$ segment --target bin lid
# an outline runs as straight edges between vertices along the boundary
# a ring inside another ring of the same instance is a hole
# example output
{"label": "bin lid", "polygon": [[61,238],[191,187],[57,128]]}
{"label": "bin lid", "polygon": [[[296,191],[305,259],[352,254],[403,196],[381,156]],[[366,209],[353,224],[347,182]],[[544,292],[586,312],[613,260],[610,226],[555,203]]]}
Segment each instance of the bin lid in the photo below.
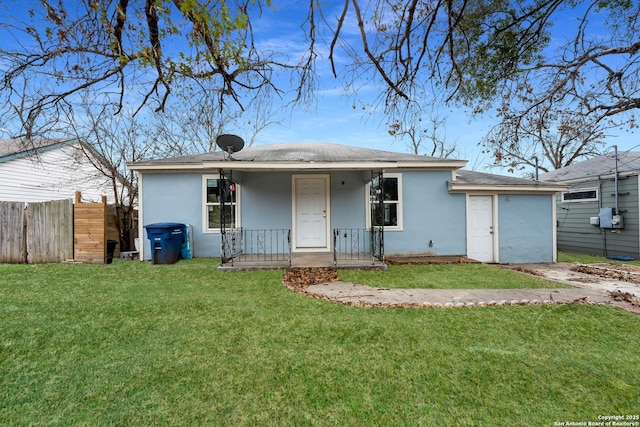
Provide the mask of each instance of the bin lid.
{"label": "bin lid", "polygon": [[168,222],[159,222],[161,223],[156,223],[145,225],[144,228],[147,229],[151,228],[152,229],[156,229],[154,228],[161,229],[181,228],[185,228],[185,224],[180,223]]}

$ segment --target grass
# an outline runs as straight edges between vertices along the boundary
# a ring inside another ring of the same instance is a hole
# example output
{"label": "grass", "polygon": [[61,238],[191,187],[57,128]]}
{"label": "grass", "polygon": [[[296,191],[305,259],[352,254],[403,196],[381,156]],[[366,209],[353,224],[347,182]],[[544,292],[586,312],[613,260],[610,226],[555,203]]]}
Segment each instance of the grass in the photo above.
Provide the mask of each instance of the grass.
{"label": "grass", "polygon": [[631,265],[640,266],[640,260],[628,261],[621,261],[593,255],[578,254],[562,252],[558,252],[558,262],[569,262],[586,264],[601,263],[630,264]]}
{"label": "grass", "polygon": [[213,260],[195,259],[167,266],[115,260],[113,265],[0,265],[0,424],[16,426],[65,425],[199,425],[350,426],[373,425],[540,426],[569,421],[598,421],[598,415],[637,414],[640,407],[640,317],[615,308],[583,305],[496,307],[465,309],[369,309],[338,305],[297,294],[281,286],[281,271],[217,272]]}
{"label": "grass", "polygon": [[403,289],[411,288],[434,289],[502,289],[549,288],[559,288],[570,287],[560,283],[538,277],[484,264],[429,264],[425,265],[390,265],[387,272],[376,270],[339,270],[339,276],[340,280],[377,287]]}

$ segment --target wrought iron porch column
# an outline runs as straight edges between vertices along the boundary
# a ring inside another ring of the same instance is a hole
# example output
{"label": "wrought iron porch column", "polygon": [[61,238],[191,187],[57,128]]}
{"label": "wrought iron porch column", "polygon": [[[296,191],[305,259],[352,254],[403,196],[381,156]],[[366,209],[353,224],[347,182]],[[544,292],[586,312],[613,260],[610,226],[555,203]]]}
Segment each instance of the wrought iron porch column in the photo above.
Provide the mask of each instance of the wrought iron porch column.
{"label": "wrought iron porch column", "polygon": [[[371,252],[373,257],[383,261],[384,259],[384,209],[383,172],[382,170],[376,171],[371,170],[370,199],[371,205],[375,208],[370,211],[371,219]],[[376,240],[376,230],[378,233],[378,237]]]}
{"label": "wrought iron porch column", "polygon": [[221,255],[221,261],[223,265],[228,260],[227,255],[226,246],[227,248],[226,239],[226,217],[225,213],[226,209],[225,204],[225,200],[226,196],[224,180],[224,174],[222,169],[219,170],[218,193],[218,198],[220,205],[220,221]]}

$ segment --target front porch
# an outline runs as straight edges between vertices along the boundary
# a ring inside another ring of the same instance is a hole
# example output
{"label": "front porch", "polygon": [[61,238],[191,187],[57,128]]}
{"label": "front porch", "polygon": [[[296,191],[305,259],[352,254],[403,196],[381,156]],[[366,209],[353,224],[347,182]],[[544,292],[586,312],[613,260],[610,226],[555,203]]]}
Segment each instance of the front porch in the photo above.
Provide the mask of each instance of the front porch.
{"label": "front porch", "polygon": [[218,270],[249,270],[291,268],[330,268],[353,269],[377,269],[386,270],[388,265],[384,262],[382,230],[377,229],[372,230],[356,229],[334,229],[333,234],[333,252],[292,252],[291,239],[291,231],[285,229],[259,230],[236,229],[222,232],[221,264]]}
{"label": "front porch", "polygon": [[360,259],[350,259],[344,258],[334,261],[334,253],[294,253],[289,260],[260,260],[256,259],[250,255],[241,255],[220,265],[218,270],[252,270],[273,269],[296,268],[312,268],[357,269],[374,269],[387,270],[387,264],[376,259],[366,259],[364,256]]}

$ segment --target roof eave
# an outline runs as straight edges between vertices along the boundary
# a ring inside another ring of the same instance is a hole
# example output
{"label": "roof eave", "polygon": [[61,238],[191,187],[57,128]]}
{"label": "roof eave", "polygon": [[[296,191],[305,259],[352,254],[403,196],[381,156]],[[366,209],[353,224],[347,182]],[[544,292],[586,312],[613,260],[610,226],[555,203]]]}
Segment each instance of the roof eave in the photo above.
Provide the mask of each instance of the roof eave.
{"label": "roof eave", "polygon": [[77,138],[69,138],[54,142],[51,144],[39,147],[34,147],[28,148],[24,150],[9,154],[0,157],[0,163],[8,162],[14,160],[37,155],[49,151],[57,149],[61,147],[76,144],[83,144],[82,141]]}
{"label": "roof eave", "polygon": [[[606,173],[608,174],[597,175],[593,175],[582,177],[563,180],[552,181],[565,184],[563,185],[568,185],[580,183],[584,182],[595,181],[599,178],[600,179],[615,179],[615,173]],[[638,170],[619,172],[618,175],[619,178],[624,177],[635,176],[640,175],[640,171]]]}
{"label": "roof eave", "polygon": [[484,192],[499,193],[543,193],[550,194],[564,191],[568,188],[566,185],[543,184],[517,185],[476,184],[451,182],[448,182],[448,186],[449,192],[454,193]]}
{"label": "roof eave", "polygon": [[238,161],[211,161],[187,163],[171,162],[141,162],[128,164],[129,169],[139,171],[163,171],[187,170],[191,171],[202,170],[220,170],[257,171],[334,170],[409,169],[432,169],[451,170],[461,168],[466,165],[466,161],[458,160],[445,160],[443,161],[417,162],[407,161],[357,162],[359,161],[341,162],[268,162]]}

